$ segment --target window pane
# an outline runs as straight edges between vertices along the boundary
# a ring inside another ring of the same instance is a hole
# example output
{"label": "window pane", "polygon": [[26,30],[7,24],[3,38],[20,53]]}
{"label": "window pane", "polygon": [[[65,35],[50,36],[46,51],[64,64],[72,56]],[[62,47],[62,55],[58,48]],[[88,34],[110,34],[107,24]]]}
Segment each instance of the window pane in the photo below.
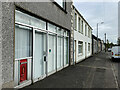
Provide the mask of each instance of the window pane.
{"label": "window pane", "polygon": [[83,42],[79,41],[78,42],[78,54],[84,53],[83,52]]}
{"label": "window pane", "polygon": [[80,22],[80,18],[79,16],[78,27],[80,33],[80,25],[81,27]]}
{"label": "window pane", "polygon": [[48,30],[54,32],[56,32],[57,27],[54,25],[48,23]]}
{"label": "window pane", "polygon": [[57,44],[57,68],[60,68],[62,66],[61,63],[61,57],[62,59],[61,54],[61,37],[58,37]]}
{"label": "window pane", "polygon": [[31,25],[37,27],[41,29],[46,29],[46,22],[43,21],[37,18],[33,17],[29,15],[16,10],[15,13],[15,21],[26,24]]}
{"label": "window pane", "polygon": [[83,22],[82,20],[81,27],[81,31],[83,34]]}
{"label": "window pane", "polygon": [[15,13],[15,21],[23,23],[30,25],[30,16],[21,12],[16,10]]}
{"label": "window pane", "polygon": [[78,48],[78,52],[79,54],[82,53],[82,45],[79,45]]}
{"label": "window pane", "polygon": [[68,64],[69,63],[68,58],[68,52],[69,54],[68,50],[69,46],[68,48],[68,38],[64,38],[64,65]]}
{"label": "window pane", "polygon": [[61,35],[61,28],[57,27],[57,34],[60,35]]}
{"label": "window pane", "polygon": [[74,27],[76,31],[77,29],[77,14],[75,12],[75,26]]}
{"label": "window pane", "polygon": [[85,25],[85,36],[87,36],[87,25]]}
{"label": "window pane", "polygon": [[90,43],[88,43],[88,51],[90,51]]}
{"label": "window pane", "polygon": [[64,36],[69,36],[69,32],[65,30],[64,31]]}
{"label": "window pane", "polygon": [[18,25],[20,26],[16,25],[15,26],[15,56],[16,60],[18,58],[23,58],[32,56],[32,30],[33,29],[29,28],[22,26]]}
{"label": "window pane", "polygon": [[61,34],[63,37],[64,33],[64,29],[61,29]]}
{"label": "window pane", "polygon": [[63,7],[63,0],[53,0],[56,2],[62,7]]}
{"label": "window pane", "polygon": [[46,29],[46,22],[43,21],[39,19],[32,17],[31,16],[31,20],[30,25],[37,27],[41,29],[47,30]]}

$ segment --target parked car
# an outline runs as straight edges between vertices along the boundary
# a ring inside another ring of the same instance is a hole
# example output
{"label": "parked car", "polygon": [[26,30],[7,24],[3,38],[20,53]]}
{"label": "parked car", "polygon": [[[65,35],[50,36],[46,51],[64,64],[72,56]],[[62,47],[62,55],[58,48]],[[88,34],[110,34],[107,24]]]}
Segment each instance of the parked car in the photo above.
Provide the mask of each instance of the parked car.
{"label": "parked car", "polygon": [[110,48],[109,47],[108,52],[111,52],[112,48]]}
{"label": "parked car", "polygon": [[113,46],[112,49],[112,60],[115,59],[120,59],[120,46]]}

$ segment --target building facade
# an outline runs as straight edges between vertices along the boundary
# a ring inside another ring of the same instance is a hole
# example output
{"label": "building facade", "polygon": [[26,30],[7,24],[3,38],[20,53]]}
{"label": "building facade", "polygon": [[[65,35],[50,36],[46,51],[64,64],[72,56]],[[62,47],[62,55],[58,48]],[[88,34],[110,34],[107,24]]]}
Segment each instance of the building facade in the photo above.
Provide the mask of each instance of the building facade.
{"label": "building facade", "polygon": [[3,38],[0,38],[0,48],[2,52],[0,54],[1,69],[0,74],[0,84],[1,88],[21,88],[25,86],[40,80],[70,65],[73,60],[73,51],[72,46],[73,48],[72,26],[73,24],[71,20],[72,18],[72,1],[70,2],[57,2],[53,2],[49,0],[49,2],[0,2],[0,14],[1,12],[0,21],[1,24],[0,27],[1,34],[0,35]]}
{"label": "building facade", "polygon": [[105,45],[103,40],[101,40],[102,50],[101,48],[102,51],[105,50]]}
{"label": "building facade", "polygon": [[92,34],[92,54],[96,54],[104,50],[105,50],[105,46],[104,41],[99,38],[98,39],[98,48],[97,45],[97,37],[96,36]]}
{"label": "building facade", "polygon": [[97,52],[97,37],[92,34],[92,54],[96,54]]}
{"label": "building facade", "polygon": [[101,44],[101,40],[102,39],[98,38],[98,53],[101,52],[101,47],[102,49]]}
{"label": "building facade", "polygon": [[73,11],[74,15],[73,13],[74,23],[74,28],[73,26],[74,30],[74,62],[77,63],[85,59],[86,58],[90,57],[92,54],[92,28],[91,27],[83,17],[73,5]]}

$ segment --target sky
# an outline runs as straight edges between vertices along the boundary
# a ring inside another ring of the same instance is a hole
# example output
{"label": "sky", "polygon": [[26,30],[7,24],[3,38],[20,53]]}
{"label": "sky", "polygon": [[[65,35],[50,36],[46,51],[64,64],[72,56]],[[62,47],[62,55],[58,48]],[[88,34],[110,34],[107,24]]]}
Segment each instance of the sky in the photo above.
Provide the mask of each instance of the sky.
{"label": "sky", "polygon": [[[117,43],[118,33],[118,0],[105,0],[107,1],[103,0],[74,0],[73,3],[74,1],[74,5],[80,13],[87,21],[93,29],[93,31],[92,31],[95,36],[96,36],[97,32],[96,26],[97,28],[97,23],[99,23],[98,26],[98,37],[102,39],[100,40],[105,40],[105,34],[104,36],[105,32],[107,34],[107,38],[109,41],[110,42]],[[100,22],[105,22],[102,24],[100,24]]]}

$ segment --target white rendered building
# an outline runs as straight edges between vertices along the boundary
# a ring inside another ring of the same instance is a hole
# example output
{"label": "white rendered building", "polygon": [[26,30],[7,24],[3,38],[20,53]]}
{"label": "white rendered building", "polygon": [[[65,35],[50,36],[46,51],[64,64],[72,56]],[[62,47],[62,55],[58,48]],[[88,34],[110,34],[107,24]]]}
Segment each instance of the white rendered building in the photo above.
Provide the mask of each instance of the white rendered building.
{"label": "white rendered building", "polygon": [[92,29],[91,27],[83,17],[73,5],[73,12],[74,24],[73,29],[74,27],[74,62],[77,63],[85,59],[86,58],[90,57],[92,54]]}

